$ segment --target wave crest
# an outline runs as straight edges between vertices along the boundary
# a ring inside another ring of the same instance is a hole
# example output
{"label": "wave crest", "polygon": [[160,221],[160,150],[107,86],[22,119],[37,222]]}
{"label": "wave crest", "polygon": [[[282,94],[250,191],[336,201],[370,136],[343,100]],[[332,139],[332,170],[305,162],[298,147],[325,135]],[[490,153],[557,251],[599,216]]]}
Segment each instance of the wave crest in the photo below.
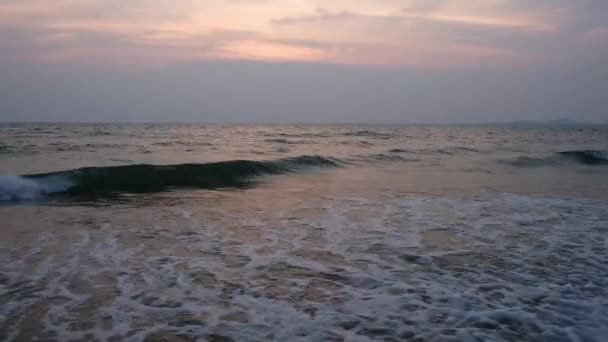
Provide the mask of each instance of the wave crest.
{"label": "wave crest", "polygon": [[43,177],[35,179],[31,179],[26,177],[10,175],[0,176],[0,201],[5,201],[31,199],[54,193],[64,192],[70,188],[72,184],[68,179],[58,176]]}
{"label": "wave crest", "polygon": [[340,161],[319,156],[300,156],[272,161],[235,160],[200,164],[156,165],[144,164],[104,167],[90,167],[51,173],[27,175],[23,176],[1,176],[0,181],[0,200],[12,200],[29,199],[52,194],[77,195],[91,195],[109,193],[131,193],[156,192],[172,188],[187,187],[209,189],[234,188],[243,188],[251,185],[252,178],[256,176],[288,173],[311,167],[336,167],[340,165]]}
{"label": "wave crest", "polygon": [[571,150],[569,151],[562,151],[546,157],[526,157],[524,156],[513,159],[515,160],[504,161],[508,164],[519,167],[559,166],[568,163],[577,163],[591,166],[608,165],[608,153],[600,150]]}

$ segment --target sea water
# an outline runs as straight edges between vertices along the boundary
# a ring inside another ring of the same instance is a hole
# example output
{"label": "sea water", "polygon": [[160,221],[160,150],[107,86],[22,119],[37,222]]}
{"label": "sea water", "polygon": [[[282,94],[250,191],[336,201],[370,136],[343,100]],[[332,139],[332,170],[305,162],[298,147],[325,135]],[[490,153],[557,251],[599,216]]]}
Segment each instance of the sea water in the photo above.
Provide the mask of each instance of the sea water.
{"label": "sea water", "polygon": [[0,129],[0,340],[24,341],[420,341],[606,341],[608,331],[608,127],[323,125],[85,124],[3,124]]}

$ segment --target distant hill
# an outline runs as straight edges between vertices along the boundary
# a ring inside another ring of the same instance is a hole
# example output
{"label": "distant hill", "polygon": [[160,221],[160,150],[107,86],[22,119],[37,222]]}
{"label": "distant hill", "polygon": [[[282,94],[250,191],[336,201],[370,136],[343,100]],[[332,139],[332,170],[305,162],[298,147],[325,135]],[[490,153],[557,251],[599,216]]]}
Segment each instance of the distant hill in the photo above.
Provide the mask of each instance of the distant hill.
{"label": "distant hill", "polygon": [[522,120],[507,122],[501,122],[495,124],[502,125],[529,126],[536,126],[540,125],[545,126],[580,126],[595,125],[599,123],[595,123],[582,121],[566,118],[560,118],[562,119],[548,120],[544,121],[526,120]]}

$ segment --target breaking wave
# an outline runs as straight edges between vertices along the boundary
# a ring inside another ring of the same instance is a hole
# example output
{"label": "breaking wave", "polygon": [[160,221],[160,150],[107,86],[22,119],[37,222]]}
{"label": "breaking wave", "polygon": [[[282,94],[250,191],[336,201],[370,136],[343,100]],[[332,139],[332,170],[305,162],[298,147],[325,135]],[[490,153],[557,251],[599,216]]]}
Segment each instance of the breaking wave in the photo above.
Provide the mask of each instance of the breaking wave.
{"label": "breaking wave", "polygon": [[563,151],[544,157],[520,157],[504,162],[513,166],[522,167],[554,166],[572,162],[591,166],[604,165],[608,165],[608,153],[600,150],[573,150],[569,151]]}
{"label": "breaking wave", "polygon": [[44,178],[36,179],[32,179],[25,177],[10,175],[0,176],[0,201],[31,199],[36,198],[53,193],[59,193],[68,190],[72,185],[69,179],[59,176],[51,176]]}
{"label": "breaking wave", "polygon": [[606,151],[592,150],[574,150],[570,151],[566,151],[560,152],[558,154],[565,157],[569,158],[583,164],[592,165],[608,165],[608,154]]}
{"label": "breaking wave", "polygon": [[302,156],[271,161],[236,160],[199,164],[189,164],[169,165],[165,166],[144,164],[104,167],[89,167],[51,173],[16,176],[0,176],[0,201],[30,199],[52,194],[79,195],[156,192],[172,188],[185,187],[208,189],[235,188],[244,188],[251,185],[252,178],[256,176],[288,173],[312,167],[336,167],[341,165],[340,160],[314,156]]}

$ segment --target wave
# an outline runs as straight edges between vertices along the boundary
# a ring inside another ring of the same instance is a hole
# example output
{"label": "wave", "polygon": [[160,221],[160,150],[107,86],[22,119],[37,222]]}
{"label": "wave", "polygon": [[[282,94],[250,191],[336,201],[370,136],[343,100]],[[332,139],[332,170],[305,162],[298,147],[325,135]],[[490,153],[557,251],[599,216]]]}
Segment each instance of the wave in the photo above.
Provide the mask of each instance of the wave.
{"label": "wave", "polygon": [[425,154],[431,155],[432,154],[436,154],[451,155],[467,153],[482,153],[482,151],[475,149],[467,147],[457,146],[452,146],[450,147],[441,148],[435,149],[423,149],[407,150],[400,148],[395,148],[388,150],[388,153],[401,154],[407,153],[424,155]]}
{"label": "wave", "polygon": [[89,135],[94,136],[110,136],[114,135],[114,133],[106,130],[96,130]]}
{"label": "wave", "polygon": [[401,161],[408,162],[419,161],[419,159],[415,158],[408,158],[395,154],[391,154],[378,153],[374,154],[370,154],[365,158],[370,159],[373,161]]}
{"label": "wave", "polygon": [[12,146],[8,145],[6,145],[0,144],[0,154],[2,154],[6,153],[7,154],[12,152],[13,148]]}
{"label": "wave", "polygon": [[331,134],[327,133],[263,133],[263,136],[270,137],[274,137],[278,136],[292,138],[326,138],[331,136]]}
{"label": "wave", "polygon": [[498,162],[505,164],[517,167],[535,167],[555,165],[559,162],[555,158],[551,157],[544,158],[522,157],[518,157],[511,160],[501,160]]}
{"label": "wave", "polygon": [[291,141],[286,139],[281,139],[276,138],[272,139],[266,139],[263,141],[270,143],[288,144],[297,144],[298,142]]}
{"label": "wave", "polygon": [[347,141],[342,141],[336,142],[342,145],[348,145],[361,147],[366,148],[376,145],[374,143],[364,140],[345,140]]}
{"label": "wave", "polygon": [[608,165],[608,154],[606,151],[596,150],[572,150],[568,151],[557,152],[551,155],[544,157],[520,157],[507,161],[502,161],[508,164],[519,167],[559,166],[568,163],[575,163],[593,166],[604,165]]}
{"label": "wave", "polygon": [[397,148],[393,148],[395,149],[391,149],[387,152],[392,153],[408,153],[409,151],[403,149]]}
{"label": "wave", "polygon": [[450,155],[457,154],[465,152],[472,153],[481,153],[481,151],[476,149],[467,147],[459,146],[453,146],[441,149],[437,149],[435,152],[437,153]]}
{"label": "wave", "polygon": [[42,179],[31,179],[26,177],[10,175],[0,176],[0,201],[32,199],[47,195],[54,193],[60,193],[69,189],[72,185],[69,179],[58,176],[52,176]]}
{"label": "wave", "polygon": [[176,141],[166,141],[164,142],[157,142],[150,145],[155,146],[169,147],[180,146],[193,147],[202,146],[213,146],[213,144],[211,143],[206,142]]}
{"label": "wave", "polygon": [[347,132],[342,135],[346,136],[361,137],[366,137],[376,139],[389,139],[395,136],[393,135],[395,134],[385,133],[369,130],[358,130],[360,131],[355,131]]}
{"label": "wave", "polygon": [[50,173],[19,176],[1,176],[0,181],[0,200],[15,200],[30,199],[48,195],[57,195],[78,196],[110,194],[156,192],[174,188],[188,187],[192,188],[213,189],[244,188],[251,186],[254,176],[281,174],[298,171],[306,168],[321,167],[337,167],[341,165],[340,160],[316,156],[302,156],[271,161],[236,160],[199,164],[157,165],[144,164],[104,167],[89,167]]}
{"label": "wave", "polygon": [[58,142],[56,143],[51,143],[47,145],[52,147],[55,151],[62,152],[77,152],[82,150],[82,147],[78,145],[74,144]]}
{"label": "wave", "polygon": [[569,158],[583,164],[592,165],[608,165],[608,154],[606,151],[594,150],[574,150],[570,151],[557,152],[560,155]]}

